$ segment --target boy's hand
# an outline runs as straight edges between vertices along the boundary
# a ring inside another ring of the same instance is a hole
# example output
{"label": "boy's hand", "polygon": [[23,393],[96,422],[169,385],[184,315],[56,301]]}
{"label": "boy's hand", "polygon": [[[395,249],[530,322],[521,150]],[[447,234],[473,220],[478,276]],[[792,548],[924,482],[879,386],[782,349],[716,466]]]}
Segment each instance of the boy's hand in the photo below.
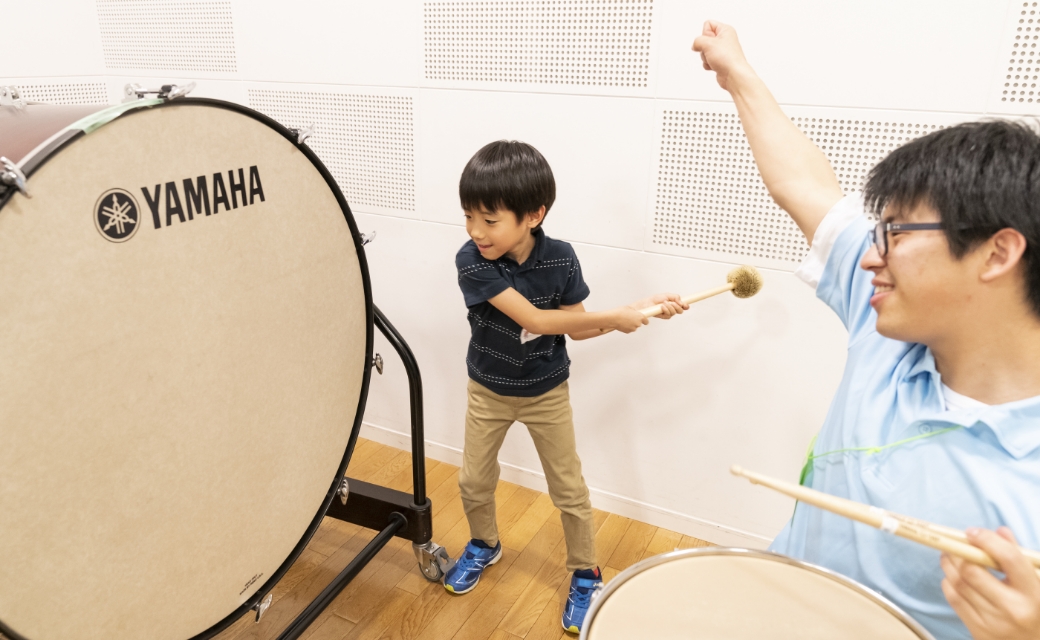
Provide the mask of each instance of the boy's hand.
{"label": "boy's hand", "polygon": [[610,328],[626,333],[632,333],[642,326],[649,323],[649,318],[645,317],[640,311],[629,306],[623,306],[612,311],[612,323]]}
{"label": "boy's hand", "polygon": [[700,53],[704,69],[716,72],[719,85],[726,91],[730,91],[734,88],[731,79],[737,76],[750,74],[754,73],[747,61],[738,40],[736,32],[731,26],[718,22],[708,20],[704,25],[702,35],[696,38],[692,47],[694,51]]}
{"label": "boy's hand", "polygon": [[946,599],[976,640],[1034,640],[1040,637],[1040,578],[1030,562],[1017,548],[1013,534],[1006,526],[996,531],[967,529],[968,541],[987,552],[1000,566],[1006,577],[1001,581],[987,569],[964,560],[943,554],[941,564],[945,577],[941,586]]}
{"label": "boy's hand", "polygon": [[681,296],[673,293],[660,293],[634,303],[630,306],[638,310],[649,308],[660,304],[662,309],[661,313],[653,317],[666,320],[689,309],[689,305],[682,302]]}

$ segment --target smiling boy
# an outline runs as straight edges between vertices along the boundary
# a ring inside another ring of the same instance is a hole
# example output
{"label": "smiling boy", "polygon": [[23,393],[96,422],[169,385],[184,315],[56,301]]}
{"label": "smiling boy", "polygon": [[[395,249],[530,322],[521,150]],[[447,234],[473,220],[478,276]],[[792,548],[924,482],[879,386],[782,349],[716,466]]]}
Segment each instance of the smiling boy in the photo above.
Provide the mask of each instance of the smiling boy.
{"label": "smiling boy", "polygon": [[664,302],[663,319],[687,309],[676,294],[661,294],[634,304],[602,312],[586,312],[582,301],[590,294],[573,248],[568,243],[548,238],[540,228],[555,199],[555,180],[546,159],[532,146],[516,141],[498,141],[481,148],[466,165],[460,181],[460,198],[470,239],[457,253],[456,264],[472,333],[467,356],[469,378],[464,450],[459,486],[472,538],[454,567],[445,576],[445,589],[459,595],[475,588],[484,570],[502,557],[502,546],[498,536],[494,496],[500,471],[497,455],[509,427],[516,421],[526,425],[538,452],[553,503],[560,509],[567,552],[567,569],[572,573],[568,601],[562,614],[562,626],[575,634],[580,630],[594,590],[602,581],[596,561],[592,509],[576,448],[568,386],[569,368],[565,335],[576,341],[598,336],[611,328],[629,334],[649,321],[637,309]]}
{"label": "smiling boy", "polygon": [[[797,272],[836,313],[850,332],[845,372],[811,453],[803,482],[815,489],[969,532],[967,537],[997,560],[1005,575],[1001,580],[983,568],[943,556],[939,552],[806,505],[800,505],[770,548],[835,570],[881,592],[939,638],[1032,639],[1040,638],[1040,577],[1010,542],[1012,529],[1028,548],[1040,543],[1040,136],[1025,124],[999,121],[961,124],[928,134],[896,149],[871,170],[862,196],[844,194],[826,157],[788,118],[747,62],[732,27],[709,21],[693,47],[734,101],[765,185],[811,243],[809,255]],[[866,221],[868,211],[881,217],[876,226]]]}

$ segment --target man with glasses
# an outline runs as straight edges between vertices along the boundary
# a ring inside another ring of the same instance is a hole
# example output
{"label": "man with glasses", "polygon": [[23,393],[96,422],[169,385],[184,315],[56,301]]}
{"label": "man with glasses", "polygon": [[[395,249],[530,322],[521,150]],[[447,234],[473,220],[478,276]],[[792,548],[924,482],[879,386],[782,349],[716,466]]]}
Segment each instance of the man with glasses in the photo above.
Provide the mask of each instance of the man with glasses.
{"label": "man with glasses", "polygon": [[[967,531],[971,542],[988,552],[1002,567],[1002,575],[803,504],[770,548],[840,572],[884,594],[940,638],[1040,639],[1040,577],[1013,543],[1013,530],[1024,547],[1040,548],[1040,138],[1029,126],[1007,122],[968,123],[933,132],[895,150],[872,170],[862,195],[845,196],[824,154],[791,122],[747,63],[732,27],[709,21],[693,47],[734,100],[761,175],[774,200],[793,218],[812,246],[797,275],[810,284],[847,326],[849,337],[846,371],[803,471],[803,482],[814,489]],[[866,220],[868,211],[881,219],[875,227]]]}

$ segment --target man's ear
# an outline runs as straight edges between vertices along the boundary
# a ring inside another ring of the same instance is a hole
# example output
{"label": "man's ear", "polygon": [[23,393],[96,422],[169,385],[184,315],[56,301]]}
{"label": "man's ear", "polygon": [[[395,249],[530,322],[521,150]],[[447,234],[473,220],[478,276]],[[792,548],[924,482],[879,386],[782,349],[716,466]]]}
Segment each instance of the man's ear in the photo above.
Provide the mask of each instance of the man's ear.
{"label": "man's ear", "polygon": [[1019,231],[1011,228],[1004,228],[996,233],[983,245],[979,249],[988,253],[980,274],[982,282],[991,282],[1013,271],[1018,268],[1027,245],[1027,241]]}
{"label": "man's ear", "polygon": [[543,204],[537,211],[527,212],[525,219],[528,228],[533,229],[540,225],[544,218],[546,213],[546,208]]}

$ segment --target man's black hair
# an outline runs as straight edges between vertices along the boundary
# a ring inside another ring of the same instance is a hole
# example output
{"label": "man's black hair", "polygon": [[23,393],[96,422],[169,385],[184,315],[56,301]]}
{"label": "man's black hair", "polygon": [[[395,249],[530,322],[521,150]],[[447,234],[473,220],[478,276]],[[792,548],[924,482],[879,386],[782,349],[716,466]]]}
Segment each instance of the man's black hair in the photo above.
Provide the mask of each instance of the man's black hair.
{"label": "man's black hair", "polygon": [[1036,315],[1040,316],[1040,146],[1040,135],[1027,123],[1004,121],[966,123],[939,130],[912,141],[893,151],[870,171],[864,192],[867,208],[880,216],[887,205],[908,209],[924,203],[937,211],[952,254],[959,259],[1003,228],[1011,228],[1020,232],[1028,242],[1023,257],[1028,301]]}
{"label": "man's black hair", "polygon": [[459,191],[462,208],[468,211],[484,209],[492,211],[502,208],[512,211],[521,223],[527,213],[538,211],[544,205],[547,214],[555,199],[555,182],[552,171],[544,157],[532,146],[523,142],[500,140],[484,146],[471,158],[464,169],[460,180]]}

